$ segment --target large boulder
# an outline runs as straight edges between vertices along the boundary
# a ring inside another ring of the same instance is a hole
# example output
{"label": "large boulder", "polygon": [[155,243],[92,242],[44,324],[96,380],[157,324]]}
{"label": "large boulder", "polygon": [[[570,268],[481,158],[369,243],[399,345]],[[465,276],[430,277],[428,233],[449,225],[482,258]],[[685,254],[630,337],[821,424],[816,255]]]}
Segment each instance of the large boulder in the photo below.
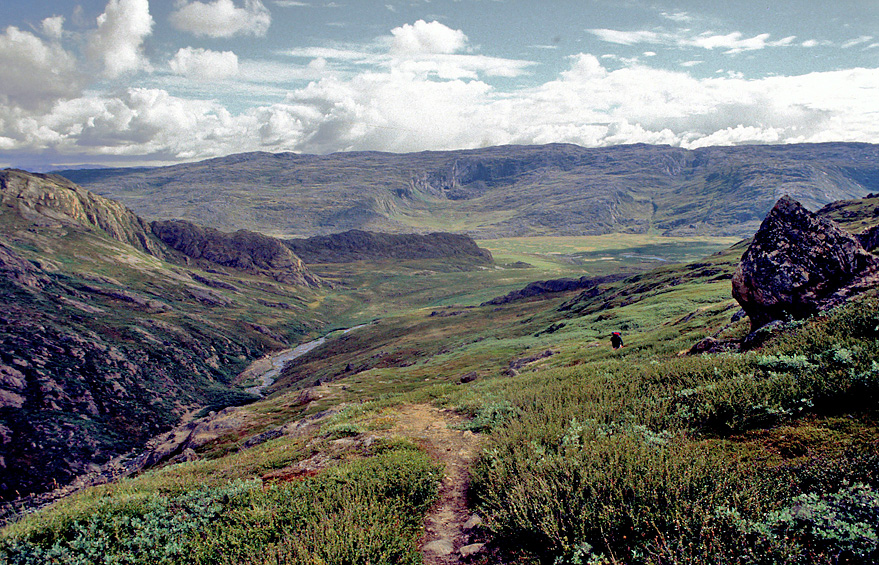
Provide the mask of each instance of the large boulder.
{"label": "large boulder", "polygon": [[752,329],[755,330],[775,320],[801,319],[842,301],[853,293],[876,284],[879,280],[879,258],[865,250],[857,237],[843,230],[831,220],[818,217],[786,195],[779,200],[763,222],[751,245],[745,253],[732,281],[733,295],[750,318]]}

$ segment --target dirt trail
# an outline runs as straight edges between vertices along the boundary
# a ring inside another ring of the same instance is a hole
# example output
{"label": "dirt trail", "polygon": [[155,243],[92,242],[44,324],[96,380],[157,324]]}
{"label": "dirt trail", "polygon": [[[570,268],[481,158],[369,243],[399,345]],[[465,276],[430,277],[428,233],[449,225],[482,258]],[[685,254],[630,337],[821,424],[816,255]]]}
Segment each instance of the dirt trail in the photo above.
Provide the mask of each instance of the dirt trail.
{"label": "dirt trail", "polygon": [[393,431],[419,442],[438,461],[445,466],[445,476],[440,487],[439,500],[428,513],[425,522],[426,532],[421,544],[425,565],[456,565],[463,562],[466,557],[479,549],[482,545],[472,543],[471,535],[478,521],[468,510],[466,497],[469,483],[469,469],[478,452],[480,436],[471,432],[453,429],[449,426],[461,421],[461,417],[448,410],[442,410],[425,404],[405,406],[395,413],[397,421]]}

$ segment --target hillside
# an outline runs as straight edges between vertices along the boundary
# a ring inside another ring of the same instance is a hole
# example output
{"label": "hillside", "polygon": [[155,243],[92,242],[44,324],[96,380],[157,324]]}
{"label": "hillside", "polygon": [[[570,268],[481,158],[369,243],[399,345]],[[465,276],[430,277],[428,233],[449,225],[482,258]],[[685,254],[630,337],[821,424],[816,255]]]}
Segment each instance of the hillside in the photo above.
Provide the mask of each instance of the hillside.
{"label": "hillside", "polygon": [[[0,499],[7,500],[65,482],[145,443],[148,439],[197,413],[255,400],[238,379],[248,363],[268,352],[282,349],[323,330],[333,308],[316,309],[332,294],[331,283],[314,275],[284,241],[243,229],[229,234],[180,220],[147,222],[119,203],[92,193],[62,177],[0,170],[0,296],[4,305],[0,326]],[[372,235],[367,242],[346,240],[346,252],[359,257],[426,258],[466,268],[491,262],[490,255],[467,237],[447,234],[400,236]],[[347,277],[334,274],[336,281],[345,284]]]}
{"label": "hillside", "polygon": [[[847,303],[814,316],[786,315],[753,333],[731,283],[754,242],[623,234],[591,238],[534,238],[496,242],[494,265],[479,251],[435,257],[406,248],[417,236],[362,235],[369,258],[339,250],[361,238],[359,232],[316,241],[350,263],[305,263],[281,240],[246,230],[229,233],[179,220],[150,222],[61,178],[7,171],[0,174],[4,194],[0,217],[0,300],[9,305],[0,316],[0,429],[5,497],[86,471],[104,481],[96,466],[130,448],[147,445],[135,458],[156,467],[116,482],[88,488],[7,526],[0,535],[0,560],[16,563],[115,560],[133,563],[503,563],[805,563],[874,562],[878,557],[879,455],[876,288],[863,290]],[[871,233],[879,223],[869,198],[828,206],[822,213],[850,232]],[[797,242],[825,239],[820,228],[805,239],[794,233],[780,255],[813,259]],[[245,392],[273,364],[279,370],[252,395]],[[312,338],[290,363],[284,348]],[[610,349],[610,332],[622,331],[625,347]],[[27,497],[8,504],[10,512],[34,503]],[[466,252],[473,240],[452,238]],[[302,277],[284,283],[285,271]]]}
{"label": "hillside", "polygon": [[[321,322],[302,304],[318,291],[308,286],[286,284],[276,279],[302,283],[304,275],[316,281],[299,263],[275,264],[261,271],[226,268],[218,262],[193,260],[164,243],[149,224],[118,203],[93,194],[59,177],[0,170],[0,301],[4,305],[0,319],[0,498],[8,499],[61,484],[129,450],[202,408],[239,404],[256,398],[240,389],[234,380],[250,360],[295,341]],[[276,244],[292,257],[287,247]]]}
{"label": "hillside", "polygon": [[[467,563],[738,563],[871,563],[879,557],[876,512],[879,489],[879,428],[876,423],[877,291],[815,317],[775,325],[759,350],[687,354],[692,345],[707,337],[736,342],[751,331],[731,293],[731,280],[748,241],[693,263],[664,266],[625,278],[599,281],[589,288],[510,298],[499,304],[398,309],[371,324],[333,337],[286,366],[268,398],[200,420],[215,438],[191,451],[188,462],[171,464],[119,483],[88,490],[4,529],[0,549],[11,564],[50,558],[73,560],[83,555],[113,556],[130,562],[209,563]],[[623,331],[625,347],[615,351],[607,344],[610,331]]]}
{"label": "hillside", "polygon": [[509,146],[463,151],[398,154],[374,153],[340,153],[326,156],[258,153],[242,154],[196,163],[149,169],[113,169],[62,171],[65,176],[102,195],[118,200],[148,219],[182,219],[224,230],[247,229],[270,235],[304,237],[357,229],[393,233],[446,231],[481,238],[544,235],[589,235],[611,233],[656,233],[666,235],[750,236],[777,199],[788,193],[813,211],[835,200],[858,198],[879,190],[879,145],[833,143],[804,145],[716,147],[690,151],[673,147],[638,145],[591,149],[571,145]]}

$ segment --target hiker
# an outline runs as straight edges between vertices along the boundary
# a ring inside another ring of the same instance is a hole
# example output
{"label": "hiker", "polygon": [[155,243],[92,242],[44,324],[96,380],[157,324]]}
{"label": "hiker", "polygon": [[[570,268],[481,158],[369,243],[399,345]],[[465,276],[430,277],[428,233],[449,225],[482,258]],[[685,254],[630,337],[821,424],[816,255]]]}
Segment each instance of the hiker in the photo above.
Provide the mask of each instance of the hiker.
{"label": "hiker", "polygon": [[612,332],[611,340],[611,344],[614,349],[620,349],[623,345],[623,341],[620,332]]}

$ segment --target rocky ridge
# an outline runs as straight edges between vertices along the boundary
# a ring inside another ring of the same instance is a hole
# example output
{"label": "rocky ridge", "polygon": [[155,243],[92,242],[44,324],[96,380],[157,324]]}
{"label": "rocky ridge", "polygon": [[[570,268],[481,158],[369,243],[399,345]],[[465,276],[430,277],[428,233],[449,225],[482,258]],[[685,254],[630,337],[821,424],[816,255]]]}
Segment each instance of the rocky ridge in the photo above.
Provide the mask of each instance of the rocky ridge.
{"label": "rocky ridge", "polygon": [[227,231],[246,229],[286,237],[335,233],[353,229],[391,233],[453,231],[480,239],[538,235],[593,235],[609,233],[659,233],[665,235],[730,235],[749,238],[780,196],[790,193],[812,211],[836,200],[862,197],[879,189],[879,145],[829,143],[776,146],[709,147],[692,151],[674,147],[645,145],[587,148],[564,144],[492,147],[472,150],[401,154],[354,152],[325,155],[251,153],[162,168],[63,171],[66,176],[101,194],[122,201],[149,219],[180,218]]}
{"label": "rocky ridge", "polygon": [[212,228],[205,228],[183,220],[152,221],[151,231],[160,240],[172,248],[182,253],[188,258],[232,268],[250,273],[265,274],[283,283],[313,286],[319,286],[320,280],[308,271],[301,260],[281,240],[246,230],[239,230],[231,234],[224,233]]}
{"label": "rocky ridge", "polygon": [[520,300],[576,290],[583,290],[587,295],[592,294],[593,296],[598,294],[598,285],[610,282],[624,278],[625,274],[613,276],[595,277],[584,276],[577,279],[567,278],[532,282],[521,289],[513,291],[501,297],[497,297],[482,304],[482,306],[491,305],[501,305]]}
{"label": "rocky ridge", "polygon": [[465,235],[446,233],[414,234],[387,234],[355,230],[350,230],[342,233],[299,239],[288,239],[283,242],[307,264],[322,263],[344,263],[367,260],[467,259],[480,263],[490,263],[492,258],[490,251],[479,248],[473,239]]}
{"label": "rocky ridge", "polygon": [[58,175],[44,175],[11,169],[0,171],[0,204],[4,216],[15,218],[18,223],[40,227],[88,227],[100,230],[116,240],[130,245],[148,254],[164,259],[169,257],[161,244],[152,236],[149,224],[120,203],[97,195]]}

